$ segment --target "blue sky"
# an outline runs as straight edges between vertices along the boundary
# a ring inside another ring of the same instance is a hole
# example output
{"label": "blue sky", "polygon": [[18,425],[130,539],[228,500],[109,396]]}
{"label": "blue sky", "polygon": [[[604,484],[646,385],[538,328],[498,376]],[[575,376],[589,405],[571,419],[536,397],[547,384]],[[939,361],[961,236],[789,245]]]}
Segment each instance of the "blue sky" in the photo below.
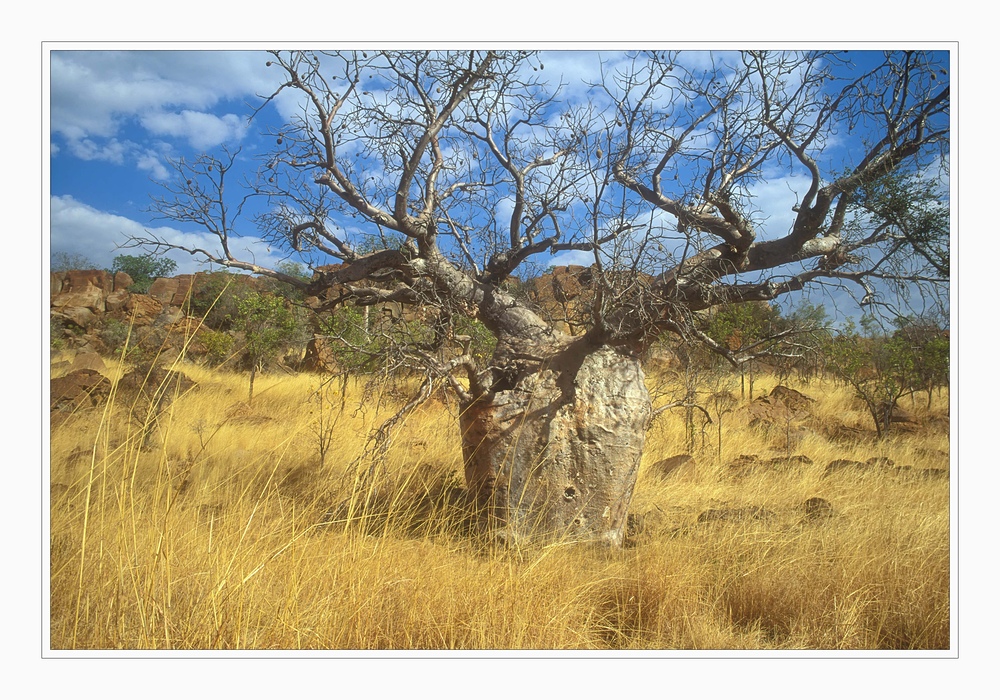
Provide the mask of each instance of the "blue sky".
{"label": "blue sky", "polygon": [[[159,189],[154,181],[170,177],[169,160],[217,151],[224,145],[241,147],[240,162],[251,171],[256,165],[254,158],[272,143],[260,135],[268,125],[283,124],[296,105],[289,99],[280,99],[264,108],[248,126],[248,117],[276,87],[282,74],[266,65],[269,56],[262,51],[58,51],[50,53],[50,252],[81,255],[101,267],[109,266],[115,255],[138,251],[118,249],[131,236],[147,230],[168,241],[213,245],[203,231],[155,218],[147,209]],[[796,196],[809,182],[804,172],[777,173],[756,189],[754,202],[769,215],[767,229],[782,235],[791,224]],[[541,58],[549,75],[560,75],[568,84],[564,96],[569,101],[589,99],[582,79],[595,76],[600,61],[597,51],[548,51]],[[270,268],[285,258],[285,254],[268,246],[252,228],[242,228],[243,237],[233,252]],[[193,272],[207,267],[183,253],[170,253],[180,272]],[[589,254],[571,252],[554,256],[549,264],[590,263]],[[831,306],[848,300],[814,298]],[[829,157],[836,158],[844,144],[831,147]],[[859,63],[872,59],[861,52],[853,52]],[[689,60],[702,61],[707,54],[694,52]]]}

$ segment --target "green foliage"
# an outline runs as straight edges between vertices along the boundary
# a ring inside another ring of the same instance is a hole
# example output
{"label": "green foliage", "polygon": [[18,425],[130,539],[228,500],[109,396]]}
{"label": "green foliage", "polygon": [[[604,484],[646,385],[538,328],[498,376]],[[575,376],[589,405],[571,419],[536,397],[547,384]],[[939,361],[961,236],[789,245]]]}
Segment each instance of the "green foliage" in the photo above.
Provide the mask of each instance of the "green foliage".
{"label": "green foliage", "polygon": [[[300,289],[286,282],[269,278],[262,278],[267,290],[274,294],[294,302],[302,302],[303,294]],[[276,265],[275,270],[288,276],[306,282],[311,279],[311,274],[305,266],[300,263],[292,261],[283,261]]]}
{"label": "green foliage", "polygon": [[705,331],[710,338],[734,351],[739,351],[752,345],[780,330],[780,312],[766,303],[753,303],[728,304],[718,308],[711,317]]}
{"label": "green foliage", "polygon": [[354,374],[374,371],[378,366],[383,343],[372,338],[367,326],[364,311],[357,307],[345,306],[337,308],[333,313],[318,319],[319,333],[329,341],[329,348],[338,366],[348,373]]}
{"label": "green foliage", "polygon": [[206,360],[210,366],[218,366],[224,363],[230,358],[235,340],[233,336],[225,332],[205,329],[200,332],[198,336],[206,350]]}
{"label": "green foliage", "polygon": [[893,335],[894,340],[904,346],[912,357],[911,388],[915,390],[926,390],[928,394],[928,405],[930,405],[931,393],[935,387],[948,385],[950,376],[950,335],[940,327],[935,320],[923,318],[904,318],[897,319],[896,323],[897,329]]}
{"label": "green foliage", "polygon": [[481,321],[463,316],[458,318],[455,323],[457,335],[468,335],[471,339],[469,346],[469,353],[481,366],[485,366],[486,361],[492,356],[497,341],[495,337]]}
{"label": "green foliage", "polygon": [[867,334],[859,334],[852,324],[831,338],[826,348],[827,369],[854,387],[857,396],[865,403],[873,419],[878,434],[881,438],[890,430],[893,412],[899,399],[912,391],[919,381],[917,370],[920,354],[900,335],[886,336],[872,332],[873,327],[870,319],[862,318],[862,327],[868,330]]}
{"label": "green foliage", "polygon": [[84,256],[79,254],[61,251],[52,253],[50,261],[50,268],[52,272],[63,272],[71,270],[81,270],[98,269],[97,265]]}
{"label": "green foliage", "polygon": [[237,313],[237,298],[247,288],[250,278],[246,276],[221,271],[208,273],[198,273],[195,278],[190,301],[190,313],[204,320],[205,325],[215,330],[229,330]]}
{"label": "green foliage", "polygon": [[867,232],[874,226],[902,240],[914,255],[926,262],[926,270],[946,278],[950,276],[950,211],[947,194],[941,192],[939,184],[925,180],[915,175],[899,173],[894,171],[863,186],[852,198],[853,204],[861,214],[860,231]]}
{"label": "green foliage", "polygon": [[160,257],[150,253],[138,256],[130,255],[120,255],[115,257],[112,263],[111,273],[124,272],[132,278],[133,283],[128,289],[133,292],[143,294],[148,293],[150,287],[156,278],[172,276],[176,270],[178,264],[170,259]]}
{"label": "green foliage", "polygon": [[124,348],[130,337],[130,330],[129,325],[116,319],[108,319],[104,324],[100,332],[100,339],[108,350],[117,354]]}
{"label": "green foliage", "polygon": [[250,367],[254,367],[276,356],[282,348],[285,342],[293,336],[296,330],[296,319],[284,300],[271,294],[248,290],[237,299],[235,325],[243,333],[243,345],[245,360]]}

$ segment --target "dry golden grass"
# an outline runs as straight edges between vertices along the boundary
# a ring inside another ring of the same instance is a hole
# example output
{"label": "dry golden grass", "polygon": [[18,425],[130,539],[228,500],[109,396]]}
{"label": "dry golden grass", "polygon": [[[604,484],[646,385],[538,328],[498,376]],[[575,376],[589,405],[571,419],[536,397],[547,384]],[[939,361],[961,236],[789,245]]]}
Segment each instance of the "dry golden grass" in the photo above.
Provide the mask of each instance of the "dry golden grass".
{"label": "dry golden grass", "polygon": [[[468,531],[454,495],[461,484],[462,461],[455,407],[434,401],[407,418],[382,470],[366,482],[351,465],[364,449],[368,430],[392,408],[392,396],[355,414],[359,389],[352,385],[324,464],[319,460],[318,420],[332,417],[314,398],[320,380],[310,375],[259,376],[252,406],[245,405],[246,376],[179,365],[199,386],[176,399],[159,423],[152,448],[143,449],[140,431],[118,395],[102,410],[82,411],[58,422],[51,436],[50,647],[60,649],[944,649],[950,646],[949,480],[923,477],[917,470],[948,467],[947,396],[928,414],[918,399],[913,410],[929,428],[876,443],[862,409],[846,389],[824,382],[792,386],[817,399],[811,429],[798,431],[790,445],[791,425],[752,429],[738,411],[725,416],[721,455],[713,425],[699,438],[694,463],[663,477],[651,467],[660,460],[686,451],[681,414],[664,413],[651,428],[632,512],[645,515],[645,531],[624,551],[558,543],[514,552],[492,551]],[[825,466],[835,459],[865,460],[884,456],[916,470],[849,469],[826,475]],[[805,454],[812,462],[734,470],[729,464],[750,453],[762,460]],[[769,515],[764,519],[698,521],[709,510],[732,513],[742,508]],[[833,508],[832,517],[809,518],[802,505],[809,498],[824,498]],[[855,428],[853,442],[831,440],[825,427]],[[755,390],[767,391],[777,382],[762,377]]]}

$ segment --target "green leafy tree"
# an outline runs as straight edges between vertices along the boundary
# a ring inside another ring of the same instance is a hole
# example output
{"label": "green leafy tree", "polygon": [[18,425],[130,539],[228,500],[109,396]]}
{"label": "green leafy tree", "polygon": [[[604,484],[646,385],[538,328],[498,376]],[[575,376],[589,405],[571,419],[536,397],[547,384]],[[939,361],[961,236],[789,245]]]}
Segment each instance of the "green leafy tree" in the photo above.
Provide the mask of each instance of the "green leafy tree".
{"label": "green leafy tree", "polygon": [[863,401],[873,420],[879,440],[891,430],[893,416],[900,398],[912,392],[916,381],[916,355],[905,339],[897,335],[887,336],[875,332],[870,316],[861,320],[865,333],[859,333],[852,322],[832,338],[826,349],[827,368],[853,388],[857,397]]}
{"label": "green leafy tree", "polygon": [[255,377],[263,363],[274,358],[295,333],[297,328],[295,316],[282,298],[266,293],[249,290],[238,299],[235,326],[243,333],[243,354],[244,360],[250,371],[248,402],[252,402]]}
{"label": "green leafy tree", "polygon": [[779,312],[768,304],[760,303],[729,304],[719,307],[709,321],[706,333],[714,342],[726,348],[737,359],[736,363],[741,375],[741,395],[745,397],[749,387],[749,399],[753,399],[754,367],[754,358],[776,350],[781,341],[780,333],[782,329]]}
{"label": "green leafy tree", "polygon": [[948,386],[950,376],[950,334],[933,319],[901,317],[896,323],[898,329],[893,335],[894,339],[903,344],[912,358],[911,388],[915,391],[920,390],[927,392],[927,408],[931,409],[933,390],[938,387]]}
{"label": "green leafy tree", "polygon": [[169,277],[176,271],[177,263],[173,260],[152,254],[137,255],[119,255],[113,259],[111,273],[124,272],[132,278],[133,284],[128,288],[133,292],[143,294],[147,293],[154,280],[161,277]]}

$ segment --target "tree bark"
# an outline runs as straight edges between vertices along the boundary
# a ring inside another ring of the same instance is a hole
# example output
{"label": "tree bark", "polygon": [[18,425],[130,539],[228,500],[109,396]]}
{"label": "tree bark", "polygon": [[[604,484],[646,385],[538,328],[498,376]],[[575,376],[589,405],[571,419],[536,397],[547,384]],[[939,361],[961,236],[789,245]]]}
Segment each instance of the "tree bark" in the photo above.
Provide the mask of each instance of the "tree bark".
{"label": "tree bark", "polygon": [[466,480],[492,532],[508,544],[564,538],[569,541],[599,541],[611,546],[621,546],[652,407],[638,359],[608,346],[592,347],[578,340],[554,352],[533,371],[523,373],[512,388],[489,393],[463,408],[461,419]]}

